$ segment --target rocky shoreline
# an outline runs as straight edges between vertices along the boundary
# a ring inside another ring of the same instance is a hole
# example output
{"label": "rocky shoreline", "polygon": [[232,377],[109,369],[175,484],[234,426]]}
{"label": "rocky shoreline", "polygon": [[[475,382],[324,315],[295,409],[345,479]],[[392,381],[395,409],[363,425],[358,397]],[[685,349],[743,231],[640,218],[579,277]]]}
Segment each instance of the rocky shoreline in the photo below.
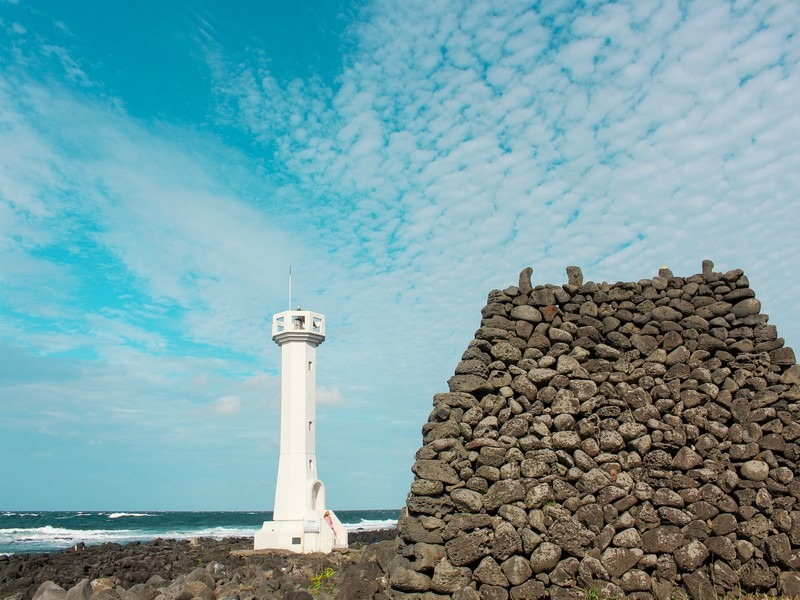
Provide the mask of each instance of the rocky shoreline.
{"label": "rocky shoreline", "polygon": [[386,564],[395,551],[393,540],[397,532],[390,530],[350,533],[351,549],[327,554],[296,554],[288,552],[252,552],[252,538],[242,538],[177,540],[159,539],[122,545],[112,543],[95,546],[78,546],[61,552],[0,556],[0,600],[190,600],[194,598],[205,600],[243,600],[262,599],[301,600],[310,598],[359,599],[386,598],[382,594]]}

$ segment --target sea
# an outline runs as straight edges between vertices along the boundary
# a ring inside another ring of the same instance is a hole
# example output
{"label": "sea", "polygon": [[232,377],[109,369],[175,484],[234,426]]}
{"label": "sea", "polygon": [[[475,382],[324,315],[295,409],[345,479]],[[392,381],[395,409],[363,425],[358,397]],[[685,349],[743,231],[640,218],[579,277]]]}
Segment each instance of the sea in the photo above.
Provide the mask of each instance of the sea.
{"label": "sea", "polygon": [[[271,511],[233,512],[218,512],[142,511],[120,512],[105,511],[47,512],[0,511],[0,554],[51,552],[69,548],[81,542],[88,546],[112,542],[122,544],[134,541],[148,541],[158,538],[171,539],[252,537],[264,522],[272,519]],[[354,510],[334,511],[337,516],[348,531],[373,531],[395,527],[401,511],[391,510]]]}

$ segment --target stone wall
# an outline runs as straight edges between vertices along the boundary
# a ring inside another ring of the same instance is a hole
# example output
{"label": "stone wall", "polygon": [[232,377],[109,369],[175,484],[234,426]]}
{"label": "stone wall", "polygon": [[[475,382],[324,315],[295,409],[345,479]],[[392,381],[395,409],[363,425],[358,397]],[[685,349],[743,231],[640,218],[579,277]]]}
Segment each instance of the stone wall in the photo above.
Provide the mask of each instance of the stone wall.
{"label": "stone wall", "polygon": [[790,596],[800,593],[800,479],[796,479],[800,454],[800,371],[793,352],[776,333],[741,269],[718,274],[706,260],[701,274],[677,278],[665,267],[652,279],[626,283],[585,283],[578,267],[567,268],[568,284],[531,287],[531,269],[523,270],[518,285],[490,292],[480,326],[449,382],[449,392],[436,394],[413,469],[415,477],[398,525],[397,551],[388,568],[393,598],[476,600],[553,598],[582,600],[588,595],[623,598],[716,598],[732,591],[776,590]]}

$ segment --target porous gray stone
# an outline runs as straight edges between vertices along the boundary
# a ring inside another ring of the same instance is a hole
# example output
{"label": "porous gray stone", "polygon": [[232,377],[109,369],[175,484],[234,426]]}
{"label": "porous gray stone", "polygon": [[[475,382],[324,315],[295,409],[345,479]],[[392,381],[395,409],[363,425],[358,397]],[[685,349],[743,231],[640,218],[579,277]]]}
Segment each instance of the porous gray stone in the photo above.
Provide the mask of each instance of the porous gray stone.
{"label": "porous gray stone", "polygon": [[482,583],[493,586],[507,587],[509,582],[499,565],[491,555],[483,558],[473,572],[476,579]]}
{"label": "porous gray stone", "polygon": [[388,566],[388,574],[393,588],[403,592],[424,592],[430,589],[431,585],[431,578],[428,576],[413,569],[409,561],[398,555],[391,559]]}
{"label": "porous gray stone", "polygon": [[750,315],[754,315],[759,314],[761,307],[760,301],[755,298],[747,298],[737,303],[732,307],[732,311],[737,318],[741,319]]}
{"label": "porous gray stone", "polygon": [[[89,600],[92,594],[92,588],[89,579],[83,579],[68,590],[65,597],[65,600]],[[144,598],[141,600],[152,600],[155,596],[154,594],[151,598]]]}
{"label": "porous gray stone", "polygon": [[64,600],[68,591],[52,581],[46,581],[41,584],[33,595],[32,600]]}
{"label": "porous gray stone", "polygon": [[778,578],[778,593],[782,596],[788,598],[795,598],[800,597],[800,573],[796,572],[781,572]]}
{"label": "porous gray stone", "polygon": [[769,474],[769,465],[761,460],[751,460],[753,461],[748,461],[742,464],[740,468],[740,473],[742,478],[754,481],[765,481]]}
{"label": "porous gray stone", "polygon": [[694,571],[703,564],[709,555],[708,548],[701,542],[697,540],[693,540],[686,545],[678,549],[674,553],[675,562],[682,571]]}
{"label": "porous gray stone", "polygon": [[684,540],[681,530],[677,527],[669,525],[654,528],[645,532],[642,536],[642,550],[647,553],[672,553],[681,545]]}
{"label": "porous gray stone", "polygon": [[472,579],[472,570],[468,567],[456,567],[446,560],[441,560],[435,565],[431,582],[431,591],[443,594],[451,594],[467,586]]}
{"label": "porous gray stone", "polygon": [[651,577],[644,571],[636,569],[633,569],[623,574],[620,581],[620,587],[626,592],[648,592],[651,588]]}
{"label": "porous gray stone", "polygon": [[[543,582],[535,580],[529,580],[522,584],[511,588],[510,593],[510,598],[513,600],[541,600],[547,597],[547,592]],[[556,598],[551,593],[551,598]]]}
{"label": "porous gray stone", "polygon": [[530,579],[533,573],[530,561],[518,554],[507,559],[501,564],[501,568],[509,583],[513,586],[517,586]]}
{"label": "porous gray stone", "polygon": [[531,275],[532,277],[533,269],[530,267],[525,267],[520,273],[518,282],[518,286],[520,294],[524,295],[528,295],[532,290]]}
{"label": "porous gray stone", "polygon": [[543,318],[542,313],[535,307],[528,305],[519,305],[514,307],[509,315],[511,319],[526,321],[535,324],[542,322]]}
{"label": "porous gray stone", "polygon": [[562,554],[562,550],[560,546],[554,543],[548,542],[543,542],[535,549],[530,558],[530,563],[534,573],[550,572],[558,563]]}
{"label": "porous gray stone", "polygon": [[548,528],[548,532],[550,539],[557,540],[560,547],[573,556],[580,558],[586,555],[590,547],[596,536],[579,522],[575,518],[565,516],[555,520],[553,524]]}
{"label": "porous gray stone", "polygon": [[521,552],[522,548],[522,540],[515,527],[509,522],[503,521],[495,527],[491,552],[493,557],[500,561],[502,561],[517,553]]}
{"label": "porous gray stone", "polygon": [[716,588],[710,579],[708,574],[703,570],[683,574],[682,580],[691,599],[694,600],[718,600],[718,596]]}
{"label": "porous gray stone", "polygon": [[601,561],[605,568],[612,577],[618,577],[629,570],[637,564],[645,553],[640,548],[609,548],[602,553]]}
{"label": "porous gray stone", "polygon": [[754,558],[744,564],[739,572],[740,583],[747,589],[764,590],[764,591],[775,588],[776,578],[774,573],[770,570],[769,566],[765,560],[758,558]]}
{"label": "porous gray stone", "polygon": [[568,278],[568,285],[572,286],[579,287],[583,285],[583,274],[581,269],[577,266],[566,266],[566,271]]}
{"label": "porous gray stone", "polygon": [[478,530],[457,537],[449,541],[445,544],[445,548],[448,559],[455,566],[464,566],[472,564],[490,553],[490,537],[488,531]]}
{"label": "porous gray stone", "polygon": [[611,483],[611,476],[605,471],[599,468],[595,468],[582,475],[582,476],[577,483],[576,486],[580,491],[592,495],[607,485]]}
{"label": "porous gray stone", "polygon": [[484,498],[484,505],[487,511],[492,511],[496,510],[505,504],[509,504],[523,499],[525,496],[525,489],[521,482],[514,480],[502,480],[496,482],[490,486]]}
{"label": "porous gray stone", "polygon": [[483,495],[478,492],[464,488],[454,490],[451,494],[451,498],[456,508],[462,512],[473,513],[479,513],[483,505]]}

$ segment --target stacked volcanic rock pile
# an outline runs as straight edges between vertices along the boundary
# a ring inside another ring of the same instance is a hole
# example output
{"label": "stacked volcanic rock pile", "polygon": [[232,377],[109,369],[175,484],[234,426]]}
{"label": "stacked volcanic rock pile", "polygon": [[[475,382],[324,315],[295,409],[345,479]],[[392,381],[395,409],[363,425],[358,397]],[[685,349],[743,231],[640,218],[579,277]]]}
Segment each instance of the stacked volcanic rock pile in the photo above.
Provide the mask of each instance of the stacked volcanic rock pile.
{"label": "stacked volcanic rock pile", "polygon": [[390,585],[395,598],[472,600],[607,597],[646,599],[676,597],[717,598],[733,591],[773,590],[792,597],[800,592],[800,479],[796,478],[800,453],[800,366],[768,320],[741,270],[717,274],[705,260],[702,274],[678,278],[664,267],[654,279],[628,283],[585,283],[579,268],[569,267],[567,285],[530,286],[530,268],[522,272],[518,286],[490,292],[479,328],[449,382],[450,392],[437,394],[413,468],[415,477],[398,527],[398,553],[389,564]]}

